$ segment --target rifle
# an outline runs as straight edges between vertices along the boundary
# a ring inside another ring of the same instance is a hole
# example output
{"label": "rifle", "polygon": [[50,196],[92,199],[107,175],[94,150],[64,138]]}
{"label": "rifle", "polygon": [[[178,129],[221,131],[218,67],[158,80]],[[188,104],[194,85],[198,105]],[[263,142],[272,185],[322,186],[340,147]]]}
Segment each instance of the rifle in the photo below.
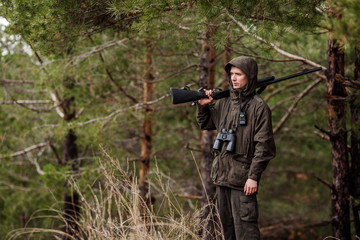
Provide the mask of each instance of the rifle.
{"label": "rifle", "polygon": [[[181,89],[174,88],[170,88],[170,93],[172,100],[172,104],[179,104],[187,102],[193,102],[203,98],[209,98],[205,93],[201,87],[198,91],[188,90],[190,88],[186,86]],[[316,68],[301,72],[287,76],[277,79],[273,76],[268,77],[258,80],[257,88],[258,88],[257,94],[261,94],[265,90],[268,85],[279,82],[283,81],[303,75],[322,70],[322,67]],[[228,89],[226,90],[214,91],[211,96],[214,100],[224,98],[230,96],[230,90]]]}

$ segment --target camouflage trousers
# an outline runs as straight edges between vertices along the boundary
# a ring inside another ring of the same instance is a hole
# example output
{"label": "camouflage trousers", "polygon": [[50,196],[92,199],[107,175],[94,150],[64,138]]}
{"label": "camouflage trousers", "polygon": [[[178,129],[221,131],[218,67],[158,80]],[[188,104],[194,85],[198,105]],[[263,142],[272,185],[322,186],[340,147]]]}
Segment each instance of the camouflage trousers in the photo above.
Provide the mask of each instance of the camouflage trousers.
{"label": "camouflage trousers", "polygon": [[256,194],[246,196],[244,192],[226,187],[218,186],[216,187],[217,199],[217,203],[216,203],[219,213],[224,233],[225,240],[260,240],[260,234],[258,226],[258,208]]}

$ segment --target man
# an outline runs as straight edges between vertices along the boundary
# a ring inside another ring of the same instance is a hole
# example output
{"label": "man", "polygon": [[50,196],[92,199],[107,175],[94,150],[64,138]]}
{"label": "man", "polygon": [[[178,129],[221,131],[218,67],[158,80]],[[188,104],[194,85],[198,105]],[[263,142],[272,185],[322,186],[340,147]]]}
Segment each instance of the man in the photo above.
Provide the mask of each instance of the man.
{"label": "man", "polygon": [[[218,209],[224,232],[225,239],[247,240],[260,239],[260,234],[258,226],[258,210],[256,194],[258,190],[260,177],[271,159],[275,157],[276,150],[273,135],[270,109],[266,103],[256,92],[258,67],[256,61],[247,57],[236,57],[224,67],[229,76],[230,88],[230,96],[219,100],[214,104],[211,96],[212,90],[204,90],[208,98],[199,99],[197,121],[202,129],[212,130],[216,129],[220,132],[214,145],[214,159],[212,167],[211,176],[216,188]],[[230,145],[235,145],[232,150]]]}

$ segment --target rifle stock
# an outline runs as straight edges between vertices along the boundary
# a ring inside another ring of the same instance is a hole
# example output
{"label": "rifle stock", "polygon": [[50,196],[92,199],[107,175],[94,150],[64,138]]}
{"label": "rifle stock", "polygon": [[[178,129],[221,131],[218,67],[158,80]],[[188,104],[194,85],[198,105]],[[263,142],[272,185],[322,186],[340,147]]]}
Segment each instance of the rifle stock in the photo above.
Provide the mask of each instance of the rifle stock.
{"label": "rifle stock", "polygon": [[[196,91],[188,90],[184,89],[170,88],[170,93],[173,105],[174,104],[179,104],[183,103],[196,101],[201,99],[204,98],[208,98],[204,91],[202,90]],[[294,74],[284,77],[277,79],[273,76],[268,77],[261,79],[258,80],[258,84],[257,88],[259,88],[258,93],[260,94],[266,87],[267,86],[271,84],[283,81],[303,75],[317,71],[322,70],[322,69],[323,68],[320,67],[312,69],[306,71]],[[214,100],[224,98],[229,96],[230,95],[230,91],[228,88],[227,90],[215,91],[211,95]]]}

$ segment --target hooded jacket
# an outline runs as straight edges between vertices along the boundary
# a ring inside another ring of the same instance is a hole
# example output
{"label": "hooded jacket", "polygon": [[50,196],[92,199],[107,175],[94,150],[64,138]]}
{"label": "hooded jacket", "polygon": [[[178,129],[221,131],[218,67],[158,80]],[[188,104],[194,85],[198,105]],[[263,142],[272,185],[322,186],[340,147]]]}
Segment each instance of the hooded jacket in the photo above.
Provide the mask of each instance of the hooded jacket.
{"label": "hooded jacket", "polygon": [[[273,134],[271,116],[271,111],[265,101],[255,92],[257,85],[257,79],[258,67],[256,61],[248,57],[237,57],[230,61],[225,67],[226,72],[228,73],[230,85],[230,96],[204,106],[198,104],[197,111],[197,121],[202,130],[218,130],[219,133],[223,128],[229,132],[231,128],[235,133],[236,139],[235,150],[229,153],[226,149],[229,141],[222,141],[222,148],[213,152],[215,157],[212,166],[211,176],[213,181],[216,185],[229,187],[234,189],[243,190],[246,181],[249,178],[259,182],[262,173],[265,169],[271,159],[275,157],[276,149]],[[234,89],[230,77],[230,71],[232,66],[239,68],[244,72],[247,77],[247,83],[243,89]],[[239,125],[239,119],[240,107],[246,114],[247,125]]]}

